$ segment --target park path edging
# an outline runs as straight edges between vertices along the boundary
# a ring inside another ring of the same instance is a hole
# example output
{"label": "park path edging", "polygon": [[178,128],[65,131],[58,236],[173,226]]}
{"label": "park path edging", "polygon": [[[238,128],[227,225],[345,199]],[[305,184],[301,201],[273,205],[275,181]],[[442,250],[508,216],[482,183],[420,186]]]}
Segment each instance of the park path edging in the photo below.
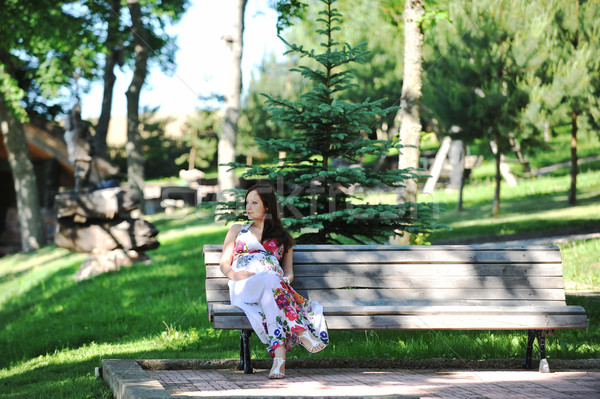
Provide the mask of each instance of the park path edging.
{"label": "park path edging", "polygon": [[136,360],[130,359],[104,359],[102,362],[102,377],[109,386],[115,399],[163,399],[172,398],[168,391],[156,380],[151,378],[137,362]]}

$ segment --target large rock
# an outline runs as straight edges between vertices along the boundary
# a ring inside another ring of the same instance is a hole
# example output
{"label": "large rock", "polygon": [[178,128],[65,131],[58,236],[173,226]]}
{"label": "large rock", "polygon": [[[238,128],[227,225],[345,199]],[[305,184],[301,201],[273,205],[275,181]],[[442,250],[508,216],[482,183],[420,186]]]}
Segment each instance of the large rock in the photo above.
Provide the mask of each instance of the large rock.
{"label": "large rock", "polygon": [[89,219],[84,223],[77,223],[71,218],[62,218],[58,220],[55,244],[60,247],[76,252],[89,253],[93,251],[111,251],[117,249],[140,251],[152,250],[158,247],[159,243],[156,237],[158,231],[152,223],[139,219],[119,216],[112,220],[97,220]]}
{"label": "large rock", "polygon": [[140,203],[140,199],[132,192],[119,187],[112,187],[93,191],[86,193],[77,193],[73,192],[61,193],[55,196],[55,200],[57,208],[57,216],[59,219],[63,218],[74,217],[76,221],[85,221],[88,219],[112,219],[121,213],[125,213],[137,208]]}

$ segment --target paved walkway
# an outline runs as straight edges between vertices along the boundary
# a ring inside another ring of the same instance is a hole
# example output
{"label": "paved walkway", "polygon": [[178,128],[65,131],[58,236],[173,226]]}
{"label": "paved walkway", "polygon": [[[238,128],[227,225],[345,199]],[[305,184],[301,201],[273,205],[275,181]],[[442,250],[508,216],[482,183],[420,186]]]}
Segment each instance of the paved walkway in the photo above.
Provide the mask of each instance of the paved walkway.
{"label": "paved walkway", "polygon": [[266,397],[270,396],[281,397],[389,397],[400,396],[424,398],[549,398],[600,398],[600,372],[579,371],[545,374],[534,371],[427,371],[360,369],[300,369],[288,371],[285,379],[279,381],[266,379],[268,370],[260,370],[252,375],[246,375],[241,372],[229,370],[173,370],[149,371],[150,376],[158,381],[173,397]]}
{"label": "paved walkway", "polygon": [[[226,398],[332,398],[349,397],[372,398],[524,398],[543,398],[547,399],[562,398],[595,399],[600,397],[600,369],[568,370],[561,369],[551,373],[540,373],[536,370],[420,370],[365,368],[296,368],[286,370],[286,379],[269,381],[267,369],[256,369],[253,375],[230,369],[201,369],[145,370],[132,360],[104,360],[103,365],[104,377],[111,386],[116,398]],[[106,376],[107,372],[113,374],[121,374],[120,385]],[[118,367],[108,362],[121,362]]]}

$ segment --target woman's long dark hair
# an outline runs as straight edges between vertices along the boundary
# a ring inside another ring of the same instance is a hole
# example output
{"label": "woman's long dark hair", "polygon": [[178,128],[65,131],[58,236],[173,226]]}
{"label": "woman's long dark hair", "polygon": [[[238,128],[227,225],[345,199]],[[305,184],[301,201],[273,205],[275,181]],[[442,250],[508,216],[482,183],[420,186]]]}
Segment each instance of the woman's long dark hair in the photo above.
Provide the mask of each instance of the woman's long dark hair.
{"label": "woman's long dark hair", "polygon": [[279,243],[279,244],[284,246],[284,252],[287,252],[294,244],[292,237],[284,227],[281,221],[279,208],[275,193],[272,185],[263,182],[259,182],[247,189],[246,196],[246,202],[249,192],[256,191],[267,211],[264,221],[264,225],[261,239],[261,243],[271,239],[276,239]]}

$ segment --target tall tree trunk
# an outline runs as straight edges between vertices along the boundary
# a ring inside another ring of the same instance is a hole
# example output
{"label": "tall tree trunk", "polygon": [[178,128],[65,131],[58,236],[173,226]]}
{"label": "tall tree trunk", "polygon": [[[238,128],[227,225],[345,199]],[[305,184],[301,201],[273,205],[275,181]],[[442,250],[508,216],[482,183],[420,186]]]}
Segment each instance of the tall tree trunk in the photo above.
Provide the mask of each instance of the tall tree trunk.
{"label": "tall tree trunk", "polygon": [[544,130],[543,134],[544,138],[544,142],[546,142],[546,143],[550,142],[550,124],[548,120],[547,119],[544,123]]}
{"label": "tall tree trunk", "polygon": [[[422,84],[422,61],[423,33],[420,21],[425,12],[423,0],[406,0],[404,10],[404,64],[403,83],[400,106],[398,114],[400,126],[400,139],[402,145],[415,147],[404,147],[399,157],[398,169],[419,167],[421,126],[420,119],[420,111]],[[399,192],[397,200],[400,203],[410,202],[417,203],[417,182],[414,178],[405,182],[405,187]],[[410,244],[410,234],[405,232],[398,243],[403,244]]]}
{"label": "tall tree trunk", "polygon": [[108,26],[106,42],[108,49],[104,71],[104,87],[101,113],[95,131],[95,151],[98,156],[107,158],[107,136],[111,113],[114,85],[116,78],[114,72],[114,68],[117,62],[120,52],[118,44],[118,33],[120,24],[121,4],[121,0],[112,0],[111,8],[112,12],[108,18]]}
{"label": "tall tree trunk", "polygon": [[461,140],[453,140],[452,143],[453,146],[457,146],[459,148],[453,148],[454,151],[451,151],[451,156],[455,162],[451,162],[453,166],[450,179],[452,184],[453,182],[458,190],[457,212],[463,211],[463,197],[465,169],[465,163],[466,155],[464,142]]}
{"label": "tall tree trunk", "polygon": [[571,142],[571,183],[568,198],[568,203],[571,205],[575,205],[577,201],[576,197],[577,185],[578,166],[577,147],[577,129],[578,131],[577,122],[577,113],[573,111],[571,117],[571,135],[572,133]]}
{"label": "tall tree trunk", "polygon": [[16,194],[18,219],[20,228],[22,251],[27,252],[38,249],[45,244],[45,234],[37,184],[33,166],[30,158],[23,126],[19,120],[13,115],[7,105],[2,93],[0,91],[0,127],[8,155],[8,159],[12,174]]}
{"label": "tall tree trunk", "polygon": [[140,209],[143,214],[144,206],[144,198],[143,194],[144,184],[144,168],[141,144],[141,137],[139,125],[139,109],[140,93],[146,77],[147,71],[148,48],[147,47],[147,31],[143,24],[142,17],[141,8],[138,0],[127,0],[127,4],[130,12],[132,22],[134,50],[135,54],[135,63],[132,81],[126,93],[127,101],[127,142],[126,146],[129,184],[134,193],[138,195],[140,199]]}
{"label": "tall tree trunk", "polygon": [[232,167],[223,165],[224,164],[235,162],[235,149],[237,125],[240,112],[240,100],[242,85],[242,78],[241,63],[243,47],[244,14],[247,0],[235,0],[235,6],[232,11],[233,21],[231,36],[224,37],[226,44],[231,50],[231,60],[229,70],[229,85],[226,92],[225,119],[218,142],[218,200],[223,201],[227,200],[227,194],[223,191],[235,188],[236,184],[235,170],[228,170]]}
{"label": "tall tree trunk", "polygon": [[501,137],[499,132],[496,132],[495,135],[496,151],[494,152],[495,156],[496,175],[495,176],[495,189],[493,202],[492,209],[492,215],[495,216],[499,215],[500,211],[500,199],[501,177],[501,161],[502,155],[500,147]]}

